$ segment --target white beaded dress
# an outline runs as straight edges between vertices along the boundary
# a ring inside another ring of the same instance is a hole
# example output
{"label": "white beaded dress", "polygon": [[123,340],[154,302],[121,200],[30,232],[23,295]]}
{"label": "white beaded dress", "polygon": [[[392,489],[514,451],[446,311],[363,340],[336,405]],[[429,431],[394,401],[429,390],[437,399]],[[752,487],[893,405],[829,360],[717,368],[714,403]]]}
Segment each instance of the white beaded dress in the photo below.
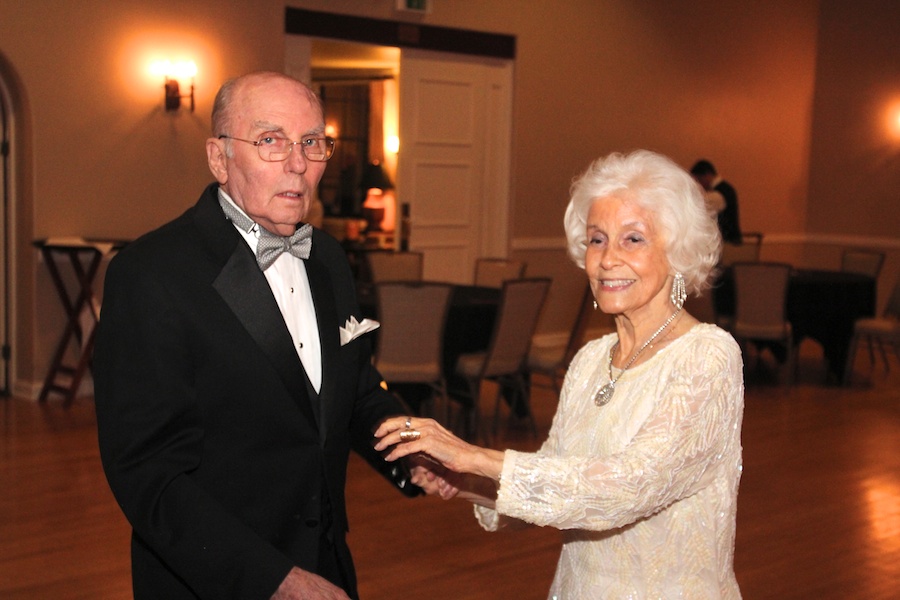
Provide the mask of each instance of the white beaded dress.
{"label": "white beaded dress", "polygon": [[700,323],[643,363],[626,371],[616,384],[615,394],[607,406],[594,405],[595,392],[608,381],[608,352],[617,338],[614,333],[588,343],[578,352],[568,371],[549,436],[537,454],[506,450],[495,510],[476,506],[476,515],[483,528],[494,531],[515,519],[563,530],[563,546],[548,598],[570,600],[678,598],[711,600],[741,598],[733,568],[737,492],[742,468],[740,439],[744,392],[740,349],[730,335],[713,325]]}

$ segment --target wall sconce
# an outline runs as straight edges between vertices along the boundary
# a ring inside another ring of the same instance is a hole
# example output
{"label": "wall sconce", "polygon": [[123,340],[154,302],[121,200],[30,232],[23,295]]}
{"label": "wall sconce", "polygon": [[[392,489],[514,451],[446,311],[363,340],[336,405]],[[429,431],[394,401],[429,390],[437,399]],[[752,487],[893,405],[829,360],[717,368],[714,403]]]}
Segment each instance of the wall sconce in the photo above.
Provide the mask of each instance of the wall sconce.
{"label": "wall sconce", "polygon": [[[166,111],[176,111],[180,109],[183,99],[190,99],[190,111],[194,112],[195,107],[194,90],[194,79],[197,72],[196,64],[192,61],[186,61],[172,64],[169,60],[153,64],[152,71],[164,77],[164,106]],[[190,94],[182,94],[180,80],[186,80],[190,79]]]}
{"label": "wall sconce", "polygon": [[897,100],[887,109],[885,123],[888,136],[894,143],[900,142],[900,100]]}

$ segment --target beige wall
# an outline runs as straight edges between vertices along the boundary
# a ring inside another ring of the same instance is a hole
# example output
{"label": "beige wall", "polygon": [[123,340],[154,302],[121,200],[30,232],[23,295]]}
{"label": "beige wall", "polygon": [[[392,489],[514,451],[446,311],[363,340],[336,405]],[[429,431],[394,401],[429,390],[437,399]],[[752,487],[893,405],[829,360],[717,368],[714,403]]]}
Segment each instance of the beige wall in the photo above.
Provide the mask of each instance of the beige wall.
{"label": "beige wall", "polygon": [[[169,0],[108,2],[96,0],[73,3],[62,0],[40,0],[30,3],[0,0],[0,59],[8,65],[14,98],[20,107],[15,116],[15,163],[22,171],[16,182],[16,289],[13,349],[15,370],[12,380],[26,386],[41,382],[64,323],[62,307],[31,242],[38,238],[75,235],[104,238],[132,238],[174,217],[193,203],[210,178],[203,149],[209,128],[209,111],[216,89],[225,78],[256,68],[282,69],[283,63],[283,6],[281,2],[224,3],[201,0],[187,2]],[[145,71],[153,57],[165,58],[167,50],[175,56],[190,55],[198,64],[197,113],[166,114],[162,109],[162,82],[151,80]]]}
{"label": "beige wall", "polygon": [[828,2],[823,4],[820,22],[820,44],[817,63],[810,166],[810,197],[815,208],[809,212],[808,229],[812,232],[835,234],[852,234],[864,237],[900,237],[900,49],[897,44],[900,33],[900,4],[891,0],[864,0],[860,3]]}
{"label": "beige wall", "polygon": [[[540,331],[550,333],[567,328],[571,304],[579,299],[583,276],[562,253],[562,218],[570,180],[594,158],[611,151],[646,147],[666,153],[685,166],[702,156],[711,159],[740,192],[743,227],[801,241],[811,232],[843,232],[848,213],[841,194],[827,194],[845,173],[840,157],[854,131],[868,123],[867,105],[841,86],[897,74],[895,53],[885,53],[882,46],[893,43],[900,10],[887,1],[853,2],[854,23],[871,30],[852,35],[856,47],[848,64],[839,60],[848,36],[838,25],[852,12],[838,0],[761,1],[559,0],[433,0],[433,13],[422,17],[394,12],[394,0],[294,0],[290,6],[510,34],[518,38],[515,68],[512,235],[514,254],[527,258],[531,275],[553,275],[556,281]],[[17,94],[18,180],[17,228],[15,379],[25,384],[41,381],[62,324],[62,311],[30,241],[59,234],[130,239],[174,217],[192,204],[209,177],[203,151],[212,96],[223,79],[248,70],[284,68],[283,0],[216,2],[209,0],[37,1],[0,0],[0,73]],[[175,55],[190,54],[198,64],[196,113],[164,114],[160,82],[148,79],[144,71],[153,53],[168,51]],[[875,180],[883,189],[859,199],[864,210],[850,210],[855,235],[871,230],[896,239],[896,231],[886,232],[881,204],[891,181],[896,185],[897,153],[886,153],[887,166],[856,160],[852,192]],[[832,119],[826,109],[837,102],[845,113],[860,113],[856,120]]]}

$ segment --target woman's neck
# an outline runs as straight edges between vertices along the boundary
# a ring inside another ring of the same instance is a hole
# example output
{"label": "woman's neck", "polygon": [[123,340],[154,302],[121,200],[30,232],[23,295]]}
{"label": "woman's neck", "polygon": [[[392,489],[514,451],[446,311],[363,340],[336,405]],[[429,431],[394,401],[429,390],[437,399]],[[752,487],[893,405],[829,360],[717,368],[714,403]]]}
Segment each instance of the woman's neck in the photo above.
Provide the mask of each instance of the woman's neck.
{"label": "woman's neck", "polygon": [[[678,310],[673,306],[668,306],[670,313],[657,315],[655,320],[650,316],[637,322],[622,315],[616,316],[616,326],[619,343],[613,362],[614,367],[620,368],[629,362],[633,355],[643,347],[640,355],[633,361],[632,366],[638,365],[646,361],[657,353],[664,347],[688,331],[698,322],[696,318],[682,310]],[[668,326],[660,330],[668,321]],[[657,333],[656,337],[647,343]]]}

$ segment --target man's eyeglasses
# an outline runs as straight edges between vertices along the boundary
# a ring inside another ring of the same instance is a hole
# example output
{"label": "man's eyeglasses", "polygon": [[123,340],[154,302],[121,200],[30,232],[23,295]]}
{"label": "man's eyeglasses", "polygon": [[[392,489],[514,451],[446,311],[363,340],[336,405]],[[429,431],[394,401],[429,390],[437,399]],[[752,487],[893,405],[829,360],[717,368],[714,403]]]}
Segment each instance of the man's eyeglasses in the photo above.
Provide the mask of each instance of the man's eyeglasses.
{"label": "man's eyeglasses", "polygon": [[256,146],[261,159],[268,162],[281,162],[287,159],[291,153],[294,145],[299,145],[305,158],[315,162],[324,162],[331,158],[334,152],[336,140],[331,136],[317,137],[305,137],[298,141],[293,141],[283,137],[268,135],[254,141],[234,137],[222,134],[218,139],[229,139],[244,142]]}

